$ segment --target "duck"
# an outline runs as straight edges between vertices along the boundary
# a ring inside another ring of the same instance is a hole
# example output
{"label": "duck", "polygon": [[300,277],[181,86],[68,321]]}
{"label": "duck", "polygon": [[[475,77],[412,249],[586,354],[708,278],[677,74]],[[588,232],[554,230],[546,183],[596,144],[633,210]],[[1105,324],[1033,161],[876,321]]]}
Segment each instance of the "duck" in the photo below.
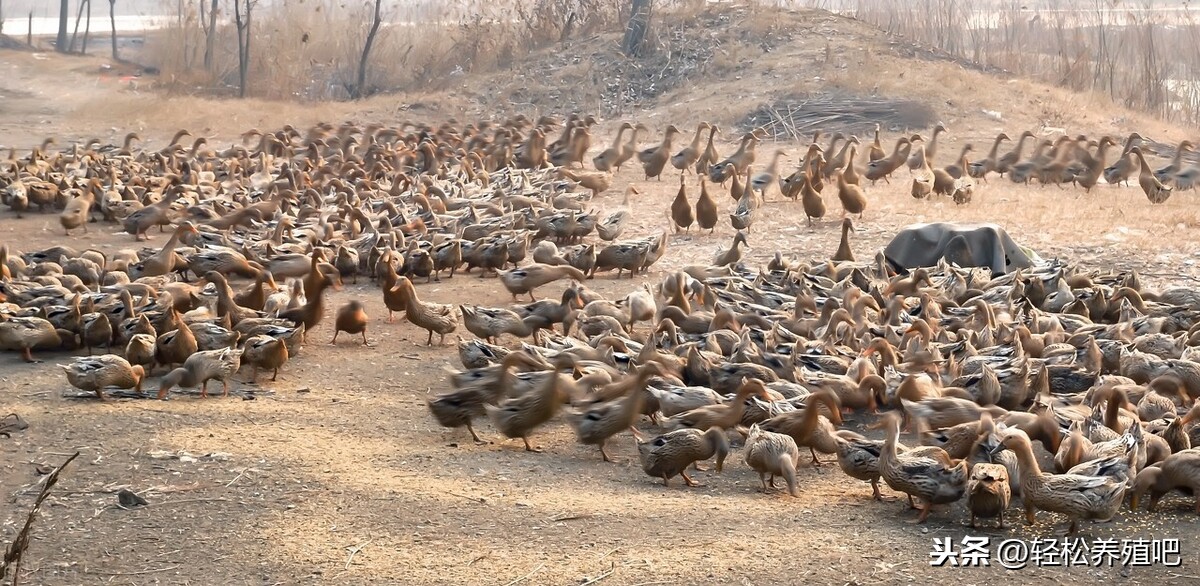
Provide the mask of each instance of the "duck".
{"label": "duck", "polygon": [[399,276],[392,290],[399,291],[405,308],[405,318],[415,325],[430,332],[426,344],[432,347],[432,337],[435,332],[440,335],[439,345],[444,345],[445,335],[456,331],[458,324],[458,318],[453,305],[424,302],[420,300],[412,283],[407,277]]}
{"label": "duck", "polygon": [[242,363],[253,368],[249,381],[252,383],[256,381],[259,370],[272,370],[272,382],[277,381],[279,369],[289,360],[288,346],[283,339],[264,334],[250,337],[244,342],[243,348]]}
{"label": "duck", "polygon": [[473,334],[492,343],[496,342],[501,335],[510,334],[519,337],[525,337],[531,335],[541,321],[538,316],[529,316],[523,317],[513,310],[502,308],[491,308],[479,306],[462,304],[459,308],[463,318],[463,323],[467,330]]}
{"label": "duck", "polygon": [[775,489],[775,476],[782,476],[787,483],[789,493],[794,497],[798,497],[799,493],[796,475],[796,466],[799,454],[795,441],[788,435],[766,431],[760,425],[756,424],[751,426],[745,445],[745,459],[747,464],[759,474],[762,492],[767,492],[768,488]]}
{"label": "duck", "polygon": [[965,493],[968,476],[968,466],[966,461],[953,462],[947,453],[939,448],[916,453],[900,453],[897,447],[900,430],[900,417],[894,413],[887,413],[883,419],[888,434],[879,461],[881,477],[894,490],[908,494],[910,499],[920,499],[923,505],[917,522],[922,523],[926,521],[934,505],[950,503],[958,500]]}
{"label": "duck", "polygon": [[1010,172],[1013,166],[1022,160],[1025,145],[1027,140],[1031,138],[1036,138],[1036,135],[1031,131],[1025,130],[1019,137],[1017,143],[1013,149],[1000,157],[996,163],[996,172],[1002,176]]}
{"label": "duck", "polygon": [[770,162],[765,170],[754,175],[750,181],[751,188],[759,192],[761,198],[765,201],[768,191],[771,186],[776,184],[779,176],[778,169],[779,160],[788,154],[781,149],[777,149],[773,155]]}
{"label": "duck", "polygon": [[[879,485],[881,474],[879,466],[879,458],[885,444],[885,440],[871,440],[851,430],[843,429],[836,431],[832,438],[837,448],[837,460],[840,468],[850,477],[870,482],[873,490],[872,500],[884,501]],[[910,449],[903,446],[897,446],[901,450],[916,455],[936,451],[931,446],[924,446]]]}
{"label": "duck", "polygon": [[730,214],[731,224],[735,230],[745,230],[748,232],[756,218],[761,202],[750,187],[749,180],[747,176],[747,182],[743,190],[742,196],[739,200],[734,212]]}
{"label": "duck", "polygon": [[997,518],[998,528],[1003,529],[1003,513],[1009,506],[1011,499],[1011,491],[1007,467],[1000,464],[984,463],[977,463],[971,469],[971,474],[966,486],[967,504],[970,515],[970,527],[976,528],[976,517],[987,518]]}
{"label": "duck", "polygon": [[40,362],[33,358],[32,349],[58,347],[61,342],[58,332],[54,325],[47,320],[39,317],[10,317],[0,316],[0,349],[20,350],[23,361],[30,363]]}
{"label": "duck", "polygon": [[697,174],[704,176],[708,174],[711,166],[715,164],[720,160],[720,156],[714,144],[715,135],[719,134],[719,128],[715,125],[710,125],[706,146],[695,163],[694,168]]}
{"label": "duck", "polygon": [[81,390],[95,392],[99,400],[105,400],[104,388],[131,389],[140,394],[145,372],[141,365],[131,364],[123,357],[112,354],[82,357],[77,358],[69,365],[58,364],[66,373],[68,383]]}
{"label": "duck", "polygon": [[709,177],[711,181],[724,184],[725,180],[732,176],[746,173],[754,162],[756,158],[756,148],[759,141],[765,134],[761,127],[743,135],[737,150],[724,160],[711,166],[709,170]]}
{"label": "duck", "polygon": [[107,351],[111,351],[114,333],[111,321],[106,313],[100,312],[91,312],[81,316],[81,325],[80,338],[89,355],[92,355],[93,348],[101,345],[105,346]]}
{"label": "duck", "polygon": [[[805,177],[801,180],[800,193],[802,206],[809,225],[811,226],[814,220],[818,220],[824,217],[827,211],[826,206],[820,192],[815,189],[810,179]],[[818,161],[821,160],[818,154]]]}
{"label": "duck", "polygon": [[593,159],[593,165],[597,171],[610,171],[617,167],[616,162],[626,146],[623,140],[624,133],[628,130],[633,130],[634,126],[628,122],[623,122],[619,128],[611,146],[604,150]]}
{"label": "duck", "polygon": [[661,179],[661,175],[671,156],[671,148],[674,137],[680,133],[679,129],[672,124],[665,129],[663,141],[660,145],[646,149],[638,153],[638,158],[642,162],[646,180],[653,178]]}
{"label": "duck", "polygon": [[831,260],[835,262],[855,262],[855,257],[849,243],[849,233],[855,230],[851,218],[843,218],[842,225],[841,237],[838,248]]}
{"label": "duck", "polygon": [[66,206],[60,214],[60,223],[66,235],[70,237],[72,229],[83,228],[84,233],[87,233],[87,225],[91,208],[94,202],[94,194],[93,187],[97,180],[93,179],[87,188],[67,202]]}
{"label": "duck", "polygon": [[631,292],[618,304],[628,310],[629,318],[628,329],[632,332],[634,327],[637,322],[653,320],[659,310],[655,297],[648,284],[643,283],[642,287]]}
{"label": "duck", "polygon": [[1141,470],[1134,479],[1131,490],[1130,511],[1136,511],[1139,507],[1142,499],[1146,493],[1150,494],[1147,510],[1153,512],[1163,496],[1177,490],[1195,498],[1194,511],[1200,516],[1200,449],[1187,449],[1169,455],[1162,461]]}
{"label": "duck", "polygon": [[700,122],[697,127],[692,141],[688,146],[671,156],[670,162],[673,167],[681,171],[681,176],[686,173],[687,169],[695,164],[701,157],[700,143],[704,130],[711,129],[712,125],[707,122]]}
{"label": "duck", "polygon": [[888,177],[908,159],[912,146],[909,137],[900,137],[889,156],[869,162],[863,176],[874,183],[881,179],[889,183]]}
{"label": "duck", "polygon": [[876,123],[874,129],[874,139],[868,150],[868,161],[875,161],[883,158],[887,156],[886,151],[883,149],[880,137],[881,124]]}
{"label": "duck", "polygon": [[986,181],[986,177],[990,173],[998,171],[1000,163],[999,158],[999,147],[1002,142],[1012,140],[1006,133],[1002,132],[997,135],[987,156],[983,159],[971,163],[967,169],[969,176]]}
{"label": "duck", "polygon": [[687,486],[695,487],[700,485],[687,475],[686,469],[700,461],[705,461],[716,456],[716,473],[722,472],[724,463],[730,452],[730,447],[724,428],[712,427],[705,431],[689,428],[676,430],[656,436],[647,441],[637,441],[638,452],[643,471],[652,478],[663,478],[663,487],[668,487],[670,479],[677,475],[682,477]]}
{"label": "duck", "polygon": [[728,249],[720,250],[713,261],[712,266],[717,267],[736,265],[742,259],[742,252],[740,248],[741,245],[748,245],[745,233],[740,230],[736,232],[730,247]]}
{"label": "duck", "polygon": [[[922,146],[915,149],[912,154],[907,160],[907,165],[910,171],[915,171],[927,165],[931,165],[936,156],[939,135],[947,129],[940,123],[934,127],[929,142],[922,141]],[[919,134],[913,138],[915,139],[919,138]]]}
{"label": "duck", "polygon": [[[820,390],[806,397],[805,409],[786,412],[767,419],[760,424],[763,430],[771,432],[782,433],[792,438],[797,446],[809,447],[813,464],[818,467],[821,463],[815,451],[819,450],[825,453],[838,453],[834,426],[842,424],[841,413],[841,406],[835,393],[828,390]],[[829,414],[828,418],[820,414],[819,406],[824,406]]]}
{"label": "duck", "polygon": [[333,275],[320,271],[312,273],[315,277],[313,288],[305,291],[306,302],[302,305],[279,312],[279,318],[297,325],[303,325],[306,333],[316,327],[324,318],[325,298],[325,292],[329,289],[339,289],[337,278]]}
{"label": "duck", "polygon": [[1138,171],[1139,161],[1131,152],[1144,137],[1135,132],[1128,136],[1121,154],[1114,164],[1105,168],[1103,174],[1106,182],[1111,185],[1117,186],[1124,183]]}
{"label": "duck", "polygon": [[659,405],[659,410],[663,417],[669,417],[702,407],[722,404],[723,397],[718,393],[710,388],[702,386],[657,385],[648,387],[648,391],[654,396]]}
{"label": "duck", "polygon": [[531,301],[536,301],[533,292],[536,288],[564,278],[571,278],[580,283],[586,281],[586,275],[580,270],[571,266],[553,266],[536,263],[523,267],[501,272],[499,277],[505,288],[512,294],[514,302],[521,294],[528,294]]}
{"label": "duck", "polygon": [[847,182],[845,178],[844,173],[839,170],[835,174],[837,178],[838,192],[838,196],[843,208],[843,218],[847,214],[857,214],[861,220],[867,204],[867,200],[861,187]]}
{"label": "duck", "polygon": [[224,349],[196,352],[188,356],[182,366],[171,371],[162,378],[157,396],[158,400],[165,400],[170,390],[176,386],[193,388],[197,386],[201,388],[201,398],[207,398],[207,383],[211,380],[219,380],[222,384],[222,396],[228,396],[228,380],[240,367],[242,351],[229,348]]}
{"label": "duck", "polygon": [[[176,184],[169,188],[162,198],[157,202],[143,207],[129,214],[123,221],[123,227],[125,232],[134,236],[136,241],[148,240],[146,233],[152,226],[165,226],[171,223],[173,214],[171,210],[172,204],[184,194],[184,186]],[[177,177],[171,181],[179,181]]]}
{"label": "duck", "polygon": [[1139,185],[1149,201],[1153,204],[1161,204],[1166,202],[1170,198],[1172,190],[1171,186],[1165,185],[1155,176],[1149,165],[1146,161],[1141,149],[1135,146],[1129,151],[1137,160],[1139,168],[1138,179]]}
{"label": "duck", "polygon": [[501,358],[497,364],[489,364],[461,373],[454,373],[451,380],[455,390],[437,395],[427,400],[427,405],[431,413],[441,426],[453,428],[466,427],[477,444],[487,443],[478,436],[473,427],[472,419],[486,415],[484,404],[496,404],[507,396],[522,396],[512,392],[515,378],[512,372],[518,365],[533,369],[540,374],[548,365],[539,357],[526,352],[510,352]]}
{"label": "duck", "polygon": [[[632,216],[630,209],[630,197],[642,193],[631,185],[626,188],[620,208],[610,213],[596,224],[596,231],[601,240],[611,242],[620,237],[625,231]],[[550,241],[543,241],[544,244]]]}
{"label": "duck", "polygon": [[687,198],[684,174],[680,178],[680,186],[675,198],[670,207],[670,217],[675,227],[676,234],[682,229],[686,232],[690,232],[690,227],[695,221],[695,216],[691,205]]}
{"label": "duck", "polygon": [[706,229],[712,234],[719,219],[717,204],[710,194],[707,188],[707,179],[701,176],[700,183],[700,193],[695,205],[695,212],[696,222],[701,230]]}
{"label": "duck", "polygon": [[1114,516],[1122,503],[1126,488],[1125,482],[1106,476],[1087,476],[1076,474],[1051,474],[1042,472],[1033,452],[1028,435],[1021,429],[997,426],[997,433],[1000,439],[994,451],[1008,448],[1016,454],[1020,471],[1021,496],[1025,509],[1027,523],[1034,524],[1038,509],[1064,514],[1070,518],[1069,534],[1074,534],[1078,528],[1078,521],[1082,519],[1109,520]]}
{"label": "duck", "polygon": [[485,411],[495,427],[508,438],[522,438],[526,452],[541,452],[542,448],[534,448],[529,441],[529,435],[536,428],[549,421],[570,398],[573,388],[570,378],[555,372],[548,376],[539,388],[523,395],[505,400],[498,405],[484,404]]}
{"label": "duck", "polygon": [[665,426],[671,429],[690,428],[706,430],[712,427],[720,427],[724,429],[731,429],[740,421],[745,410],[745,400],[752,396],[757,396],[765,401],[770,399],[763,381],[755,379],[744,379],[738,388],[732,401],[720,404],[703,406],[672,416],[665,422]]}
{"label": "duck", "polygon": [[631,428],[640,416],[648,382],[653,377],[663,375],[665,371],[658,362],[652,361],[639,368],[635,374],[630,375],[633,379],[632,384],[628,386],[625,395],[613,400],[591,405],[581,412],[569,414],[568,418],[575,430],[579,442],[586,445],[597,445],[605,462],[613,462],[605,450],[605,445],[610,438],[624,430]]}
{"label": "duck", "polygon": [[363,303],[357,300],[351,300],[337,310],[335,321],[335,334],[329,345],[336,345],[337,335],[344,331],[350,335],[361,334],[364,348],[371,346],[367,339],[367,329],[368,319]]}

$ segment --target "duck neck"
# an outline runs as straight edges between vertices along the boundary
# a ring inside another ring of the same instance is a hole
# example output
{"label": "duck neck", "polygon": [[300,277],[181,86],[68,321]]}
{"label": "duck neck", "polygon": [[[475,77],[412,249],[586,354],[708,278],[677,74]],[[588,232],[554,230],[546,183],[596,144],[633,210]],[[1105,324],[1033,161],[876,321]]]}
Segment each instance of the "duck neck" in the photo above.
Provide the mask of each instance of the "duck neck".
{"label": "duck neck", "polygon": [[1018,465],[1021,472],[1021,477],[1024,482],[1027,479],[1031,481],[1040,480],[1042,472],[1028,440],[1022,440],[1010,448],[1016,456],[1018,461]]}

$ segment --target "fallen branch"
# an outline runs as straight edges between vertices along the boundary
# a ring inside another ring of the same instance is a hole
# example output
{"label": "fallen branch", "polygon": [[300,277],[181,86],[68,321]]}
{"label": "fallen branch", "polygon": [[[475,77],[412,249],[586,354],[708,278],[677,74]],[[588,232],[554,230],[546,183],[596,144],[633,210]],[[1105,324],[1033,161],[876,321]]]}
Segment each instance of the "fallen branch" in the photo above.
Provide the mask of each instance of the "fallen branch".
{"label": "fallen branch", "polygon": [[228,483],[224,486],[227,488],[231,486],[239,480],[246,472],[249,468],[243,468],[237,476],[236,476]]}
{"label": "fallen branch", "polygon": [[30,533],[33,522],[43,503],[49,495],[50,491],[57,482],[61,471],[75,459],[80,453],[76,452],[61,465],[49,474],[21,530],[5,552],[4,558],[0,563],[0,580],[4,580],[10,566],[14,568],[11,586],[19,586],[20,573],[22,557],[29,544]]}
{"label": "fallen branch", "polygon": [[586,581],[580,584],[580,586],[589,586],[598,582],[614,574],[615,572],[615,563],[611,563],[610,570],[596,577]]}
{"label": "fallen branch", "polygon": [[509,582],[503,586],[513,586],[529,578],[539,570],[544,567],[545,563],[543,562],[536,567],[528,573]]}
{"label": "fallen branch", "polygon": [[182,566],[178,565],[175,565],[166,567],[132,572],[120,572],[94,571],[85,569],[85,574],[111,576],[131,576],[144,575],[163,572],[173,570]]}
{"label": "fallen branch", "polygon": [[361,544],[354,546],[349,546],[344,549],[350,552],[344,568],[348,570],[355,556],[374,540],[372,538]]}

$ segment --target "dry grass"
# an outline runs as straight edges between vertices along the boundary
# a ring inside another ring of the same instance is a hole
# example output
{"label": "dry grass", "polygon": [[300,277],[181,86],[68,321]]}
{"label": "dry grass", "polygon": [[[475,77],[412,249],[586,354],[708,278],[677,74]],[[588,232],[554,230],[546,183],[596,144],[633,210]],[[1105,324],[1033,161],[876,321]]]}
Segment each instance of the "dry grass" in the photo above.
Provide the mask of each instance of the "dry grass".
{"label": "dry grass", "polygon": [[1163,5],[1155,2],[1118,3],[1105,0],[1070,0],[1041,6],[1025,2],[980,2],[957,0],[857,0],[851,13],[890,32],[935,48],[952,57],[984,68],[1001,70],[1020,77],[1033,78],[1081,92],[1095,92],[1129,108],[1145,111],[1166,119],[1196,124],[1200,118],[1200,16],[1185,3]]}
{"label": "dry grass", "polygon": [[[459,74],[508,69],[531,51],[559,41],[566,35],[588,35],[618,26],[622,3],[615,0],[508,0],[501,2],[470,0],[454,3],[384,3],[383,24],[371,54],[366,95],[385,91],[444,88]],[[333,0],[286,0],[254,9],[248,95],[272,99],[335,100],[349,97],[373,9],[373,2],[340,2]],[[196,5],[188,3],[177,17],[171,26],[150,38],[145,53],[177,90],[232,93],[237,84],[237,59],[234,27],[228,18],[217,20],[215,56],[210,70],[202,68],[205,30]]]}

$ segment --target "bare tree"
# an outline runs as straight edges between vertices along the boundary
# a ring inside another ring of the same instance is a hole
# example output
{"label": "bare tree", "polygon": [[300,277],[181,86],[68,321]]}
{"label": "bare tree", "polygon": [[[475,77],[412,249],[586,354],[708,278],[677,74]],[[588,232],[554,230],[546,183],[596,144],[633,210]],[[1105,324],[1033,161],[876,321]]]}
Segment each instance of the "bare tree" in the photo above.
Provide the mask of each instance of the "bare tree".
{"label": "bare tree", "polygon": [[91,0],[84,0],[87,4],[87,8],[85,26],[81,49],[81,53],[87,54],[90,31],[90,23],[92,11],[92,7]]}
{"label": "bare tree", "polygon": [[58,29],[55,51],[60,52],[69,52],[68,41],[68,28],[69,6],[69,0],[61,0],[60,5]]}
{"label": "bare tree", "polygon": [[356,81],[353,91],[353,98],[360,99],[366,95],[366,84],[367,66],[370,52],[375,40],[381,24],[381,6],[382,0],[375,0],[373,18],[372,23],[365,41],[358,67]]}
{"label": "bare tree", "polygon": [[115,62],[119,60],[116,26],[115,23],[115,5],[117,0],[109,0],[110,8],[110,19],[111,41],[112,57]]}
{"label": "bare tree", "polygon": [[244,98],[246,94],[250,51],[250,31],[252,11],[258,0],[234,0],[235,24],[237,30],[239,61],[239,97]]}
{"label": "bare tree", "polygon": [[205,34],[205,48],[203,62],[205,69],[211,71],[212,67],[216,30],[216,21],[218,16],[219,4],[219,0],[211,0],[211,4],[206,18],[205,11],[203,7],[204,0],[200,0],[201,4],[200,16],[201,24]]}
{"label": "bare tree", "polygon": [[79,5],[76,20],[71,34],[68,48],[68,52],[75,52],[79,29],[84,19],[83,17],[85,8],[90,9],[90,0],[82,0]]}
{"label": "bare tree", "polygon": [[640,56],[643,50],[645,39],[649,31],[653,5],[653,0],[632,0],[631,10],[622,45],[623,52],[629,56]]}

